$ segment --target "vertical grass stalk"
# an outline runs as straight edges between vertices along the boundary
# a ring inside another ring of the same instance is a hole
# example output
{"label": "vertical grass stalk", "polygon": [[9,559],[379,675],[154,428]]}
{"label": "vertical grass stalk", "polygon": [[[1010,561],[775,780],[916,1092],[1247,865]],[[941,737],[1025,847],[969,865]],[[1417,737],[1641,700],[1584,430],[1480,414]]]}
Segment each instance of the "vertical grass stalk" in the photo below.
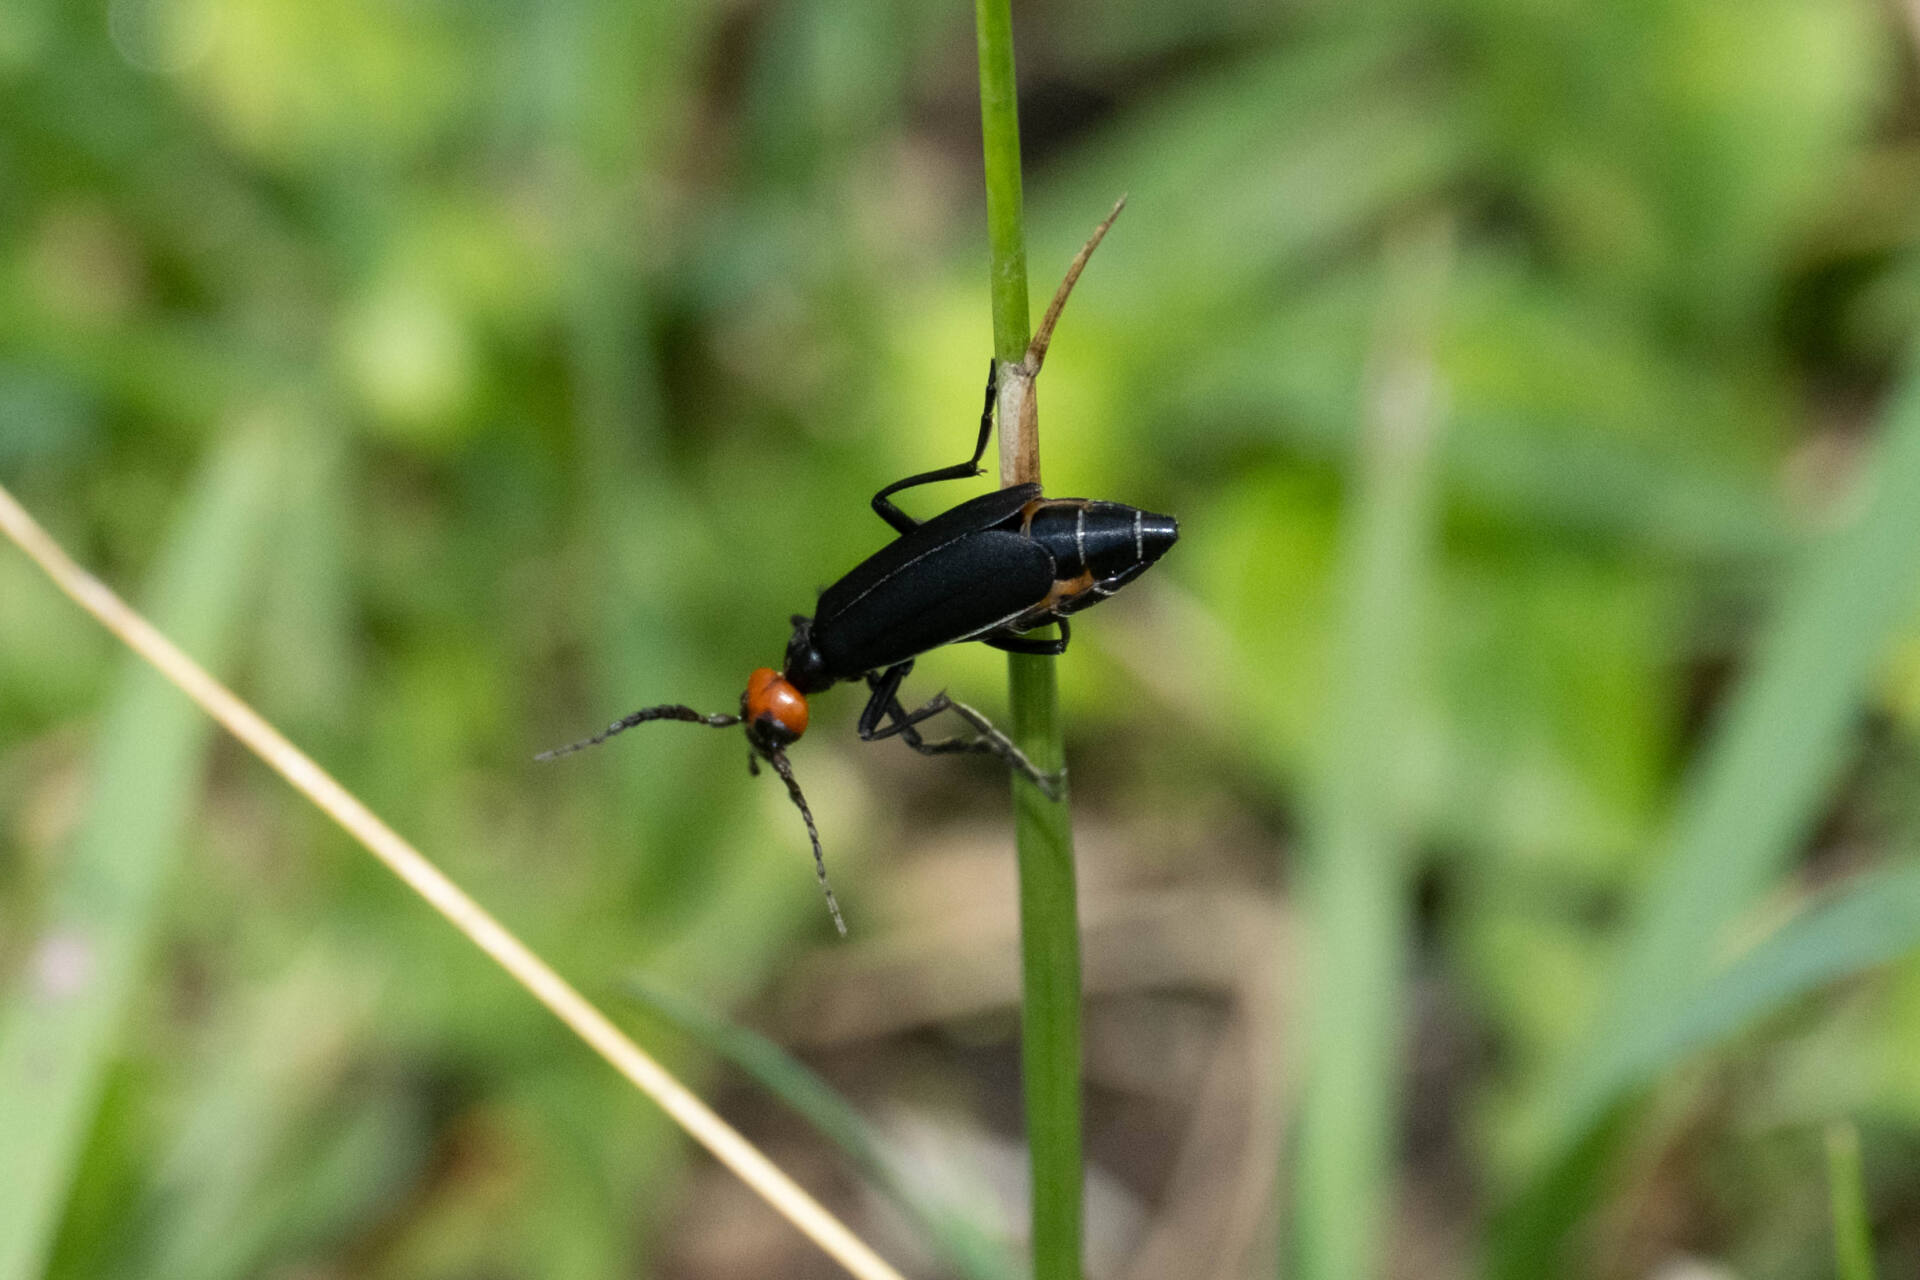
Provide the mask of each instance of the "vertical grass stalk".
{"label": "vertical grass stalk", "polygon": [[1308,901],[1312,919],[1312,1015],[1304,1047],[1307,1082],[1300,1118],[1290,1274],[1306,1280],[1361,1280],[1378,1274],[1391,1221],[1411,913],[1402,769],[1417,668],[1417,620],[1434,536],[1436,437],[1443,409],[1432,347],[1450,255],[1448,228],[1440,222],[1393,242],[1386,256],[1386,289],[1348,508],[1338,589],[1345,601],[1332,669],[1323,758],[1311,797]]}
{"label": "vertical grass stalk", "polygon": [[1850,1122],[1838,1121],[1829,1126],[1826,1137],[1835,1257],[1835,1274],[1838,1280],[1875,1280],[1875,1269],[1866,1201],[1858,1130]]}
{"label": "vertical grass stalk", "polygon": [[[1031,782],[1017,775],[1012,780],[1020,895],[1023,977],[1022,1042],[1024,1090],[1032,1181],[1032,1245],[1035,1280],[1080,1280],[1082,1203],[1080,970],[1077,901],[1069,804],[1050,802]],[[1003,369],[1023,361],[1030,338],[1020,159],[1010,0],[976,0],[976,10],[995,357]],[[1027,655],[1008,656],[1013,738],[1042,770],[1057,771],[1065,760],[1053,659]],[[1003,485],[1039,480],[1035,442],[1015,437],[1035,420],[1030,407],[1009,406],[1009,394],[1032,395],[1030,381],[1002,376],[999,420]]]}

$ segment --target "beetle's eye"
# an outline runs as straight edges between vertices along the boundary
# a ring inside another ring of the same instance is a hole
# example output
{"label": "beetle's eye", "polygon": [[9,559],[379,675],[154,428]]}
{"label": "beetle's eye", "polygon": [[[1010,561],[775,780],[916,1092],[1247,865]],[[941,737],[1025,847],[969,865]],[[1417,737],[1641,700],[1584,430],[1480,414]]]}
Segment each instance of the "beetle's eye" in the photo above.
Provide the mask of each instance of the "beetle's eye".
{"label": "beetle's eye", "polygon": [[755,671],[750,678],[743,699],[743,710],[746,718],[756,724],[777,729],[781,740],[792,741],[803,735],[808,725],[809,711],[805,697],[776,671],[770,668],[762,668]]}

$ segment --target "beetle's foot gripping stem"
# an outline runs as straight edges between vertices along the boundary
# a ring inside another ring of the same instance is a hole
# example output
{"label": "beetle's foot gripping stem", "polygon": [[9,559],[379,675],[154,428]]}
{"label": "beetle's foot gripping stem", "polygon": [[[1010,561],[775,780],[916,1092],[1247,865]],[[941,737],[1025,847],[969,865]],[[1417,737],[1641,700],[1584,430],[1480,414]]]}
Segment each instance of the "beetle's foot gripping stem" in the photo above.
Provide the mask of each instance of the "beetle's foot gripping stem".
{"label": "beetle's foot gripping stem", "polygon": [[1013,770],[1035,784],[1049,800],[1059,802],[1065,794],[1066,770],[1048,773],[1038,768],[1005,733],[996,727],[983,715],[966,704],[942,694],[951,709],[976,730],[978,737],[971,739],[951,739],[944,743],[916,744],[916,749],[927,748],[989,752],[998,756]]}
{"label": "beetle's foot gripping stem", "polygon": [[685,705],[667,704],[642,709],[614,722],[599,734],[535,755],[536,761],[548,761],[601,743],[613,736],[639,724],[656,720],[675,720],[721,728],[734,727],[742,721],[738,715],[724,714],[705,715]]}
{"label": "beetle's foot gripping stem", "polygon": [[[1009,768],[1032,781],[1048,798],[1057,802],[1064,796],[1065,770],[1050,775],[1037,767],[1004,732],[995,727],[984,715],[942,691],[910,713],[898,701],[896,690],[910,663],[890,670],[886,675],[868,677],[874,693],[857,732],[863,741],[874,741],[897,736],[915,751],[925,755],[964,753],[996,754]],[[951,710],[975,729],[975,735],[926,741],[915,726],[946,710]],[[877,727],[882,716],[892,721],[884,727]]]}

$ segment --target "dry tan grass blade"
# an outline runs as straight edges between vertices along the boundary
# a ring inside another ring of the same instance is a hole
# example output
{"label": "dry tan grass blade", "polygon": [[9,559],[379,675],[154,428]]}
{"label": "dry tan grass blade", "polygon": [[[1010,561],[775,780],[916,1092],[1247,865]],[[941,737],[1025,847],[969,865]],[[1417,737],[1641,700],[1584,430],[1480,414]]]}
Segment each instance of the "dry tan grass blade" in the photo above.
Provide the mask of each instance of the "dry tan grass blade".
{"label": "dry tan grass blade", "polygon": [[757,1149],[625,1035],[611,1021],[428,860],[248,706],[67,555],[4,488],[0,486],[0,529],[67,594],[361,843],[709,1151],[833,1258],[861,1280],[903,1280],[902,1276]]}

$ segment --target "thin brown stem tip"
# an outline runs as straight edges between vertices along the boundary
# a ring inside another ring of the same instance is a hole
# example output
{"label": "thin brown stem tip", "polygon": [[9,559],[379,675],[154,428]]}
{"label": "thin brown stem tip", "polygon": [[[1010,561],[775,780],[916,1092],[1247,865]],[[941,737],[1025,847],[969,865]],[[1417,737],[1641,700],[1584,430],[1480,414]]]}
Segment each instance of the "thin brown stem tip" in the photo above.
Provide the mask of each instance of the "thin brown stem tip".
{"label": "thin brown stem tip", "polygon": [[1030,343],[1023,363],[1030,377],[1037,375],[1044,361],[1054,328],[1067,300],[1087,262],[1125,206],[1127,197],[1123,194],[1074,258]]}

